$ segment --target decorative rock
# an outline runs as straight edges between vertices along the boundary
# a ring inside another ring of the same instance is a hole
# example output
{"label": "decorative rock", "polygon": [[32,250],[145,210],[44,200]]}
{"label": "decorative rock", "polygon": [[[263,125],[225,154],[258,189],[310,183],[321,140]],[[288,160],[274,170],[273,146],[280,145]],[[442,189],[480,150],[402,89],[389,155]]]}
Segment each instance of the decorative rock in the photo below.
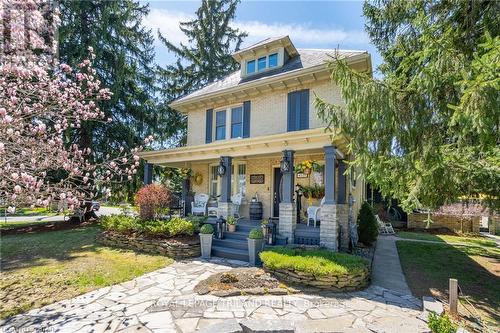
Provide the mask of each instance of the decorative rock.
{"label": "decorative rock", "polygon": [[294,325],[293,321],[285,320],[279,320],[261,319],[257,320],[247,319],[243,319],[240,323],[244,333],[294,333]]}
{"label": "decorative rock", "polygon": [[437,300],[433,297],[428,296],[424,296],[422,297],[423,307],[424,311],[434,312],[439,315],[443,314],[444,309],[443,308],[443,304]]}
{"label": "decorative rock", "polygon": [[231,319],[233,320],[226,320],[222,322],[211,325],[199,331],[201,333],[242,333],[243,331],[241,327],[235,319]]}

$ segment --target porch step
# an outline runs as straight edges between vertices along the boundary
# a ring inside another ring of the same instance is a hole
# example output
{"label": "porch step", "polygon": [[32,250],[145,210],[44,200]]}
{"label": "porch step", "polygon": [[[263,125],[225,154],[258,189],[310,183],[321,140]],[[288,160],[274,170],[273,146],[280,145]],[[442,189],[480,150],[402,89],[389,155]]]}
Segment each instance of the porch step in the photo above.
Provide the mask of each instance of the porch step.
{"label": "porch step", "polygon": [[231,239],[247,242],[248,234],[248,232],[237,231],[232,233],[226,232],[224,233],[224,237],[228,239]]}
{"label": "porch step", "polygon": [[233,239],[223,238],[225,239],[214,239],[212,244],[214,244],[212,246],[222,247],[230,249],[239,249],[247,251],[248,247],[248,245],[247,240]]}
{"label": "porch step", "polygon": [[223,258],[239,260],[248,262],[249,260],[248,254],[248,250],[244,250],[240,249],[232,248],[217,246],[212,245],[212,256],[223,257]]}

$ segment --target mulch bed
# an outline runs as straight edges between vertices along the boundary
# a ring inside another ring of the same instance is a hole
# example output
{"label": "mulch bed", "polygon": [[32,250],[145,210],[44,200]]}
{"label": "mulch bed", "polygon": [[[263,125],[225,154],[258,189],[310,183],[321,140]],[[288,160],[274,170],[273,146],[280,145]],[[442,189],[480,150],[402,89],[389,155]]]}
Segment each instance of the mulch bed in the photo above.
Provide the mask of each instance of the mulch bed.
{"label": "mulch bed", "polygon": [[277,295],[283,295],[300,292],[298,290],[288,287],[280,282],[262,269],[253,267],[249,268],[236,268],[226,272],[215,274],[200,282],[195,286],[194,291],[200,295],[209,294],[221,297],[244,295],[262,295],[266,294]]}
{"label": "mulch bed", "polygon": [[96,224],[97,220],[93,219],[92,220],[76,224],[69,221],[60,221],[49,223],[40,223],[40,225],[34,225],[22,227],[16,227],[5,229],[0,230],[0,236],[22,234],[36,232],[55,231],[62,230],[66,230],[78,228],[92,225]]}

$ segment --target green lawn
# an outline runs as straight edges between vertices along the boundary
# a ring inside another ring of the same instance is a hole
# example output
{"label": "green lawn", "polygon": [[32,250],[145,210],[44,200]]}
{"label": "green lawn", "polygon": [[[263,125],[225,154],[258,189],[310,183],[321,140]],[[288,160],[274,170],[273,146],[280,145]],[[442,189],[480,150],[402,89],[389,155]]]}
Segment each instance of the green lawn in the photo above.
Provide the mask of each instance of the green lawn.
{"label": "green lawn", "polygon": [[29,222],[21,221],[10,221],[8,222],[0,222],[0,230],[4,229],[19,228],[33,226],[37,226],[54,223],[55,222],[43,221],[38,221],[32,222],[34,221]]}
{"label": "green lawn", "polygon": [[131,251],[121,250],[103,246],[96,243],[96,237],[101,230],[96,226],[89,226],[76,229],[5,236],[1,237],[1,258],[2,274],[0,278],[0,286],[3,296],[0,305],[0,317],[3,318],[64,299],[70,298],[94,289],[126,281],[143,274],[160,268],[173,263],[171,259],[158,255],[137,254]]}
{"label": "green lawn", "polygon": [[[500,317],[500,250],[489,246],[474,246],[475,243],[466,246],[405,241],[399,240],[397,246],[402,267],[411,290],[417,296],[432,295],[446,301],[448,297],[448,288],[449,278],[457,278],[464,294],[470,297],[469,299],[479,311],[484,320],[491,326],[498,328]],[[461,306],[460,311],[461,315],[471,315]]]}
{"label": "green lawn", "polygon": [[[35,207],[33,208],[18,208],[14,214],[7,214],[10,216],[27,216],[46,215],[55,215],[59,213],[52,211],[47,208],[41,207]],[[5,213],[5,208],[0,208],[0,216],[3,216]]]}
{"label": "green lawn", "polygon": [[449,243],[461,243],[481,246],[486,247],[496,247],[496,242],[489,238],[477,235],[469,235],[463,236],[443,234],[434,234],[422,232],[413,232],[401,231],[396,233],[399,238],[410,239],[421,240],[442,242]]}

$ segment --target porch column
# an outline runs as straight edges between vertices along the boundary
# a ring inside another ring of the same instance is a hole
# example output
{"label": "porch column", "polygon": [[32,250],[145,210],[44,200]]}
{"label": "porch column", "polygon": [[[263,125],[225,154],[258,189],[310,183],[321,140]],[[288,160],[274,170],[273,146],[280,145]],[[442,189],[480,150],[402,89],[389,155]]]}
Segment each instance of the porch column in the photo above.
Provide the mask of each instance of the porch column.
{"label": "porch column", "polygon": [[324,146],[325,162],[324,174],[325,184],[325,199],[324,203],[321,207],[320,216],[320,245],[334,251],[338,251],[338,231],[337,210],[337,206],[335,200],[335,181],[336,165],[335,167],[336,159],[336,147],[332,146]]}
{"label": "porch column", "polygon": [[338,175],[338,186],[337,203],[340,204],[345,204],[346,202],[346,177],[344,174],[346,170],[346,164],[343,160],[339,160]]}
{"label": "porch column", "polygon": [[221,160],[225,168],[225,173],[221,177],[221,195],[218,204],[218,215],[223,217],[227,219],[227,217],[232,215],[231,190],[232,165],[232,157],[228,156],[222,156]]}
{"label": "porch column", "polygon": [[143,179],[144,185],[152,184],[153,176],[153,164],[146,162],[144,164],[144,172]]}
{"label": "porch column", "polygon": [[296,207],[293,201],[294,185],[294,172],[293,168],[294,162],[294,150],[283,150],[283,158],[288,164],[288,171],[283,171],[282,180],[282,187],[281,191],[282,195],[282,199],[279,205],[279,234],[282,236],[287,238],[288,243],[294,243],[294,233],[296,225]]}
{"label": "porch column", "polygon": [[191,213],[191,207],[189,199],[190,185],[190,180],[185,178],[182,182],[182,199],[184,207],[183,208],[183,212],[181,212],[186,216]]}
{"label": "porch column", "polygon": [[349,232],[349,223],[348,219],[349,213],[349,207],[346,201],[347,190],[346,186],[347,182],[346,176],[344,174],[346,170],[347,165],[344,160],[339,160],[338,169],[338,182],[337,205],[337,220],[339,227],[340,238],[340,242],[339,247],[343,250],[349,250],[349,241],[350,237]]}

